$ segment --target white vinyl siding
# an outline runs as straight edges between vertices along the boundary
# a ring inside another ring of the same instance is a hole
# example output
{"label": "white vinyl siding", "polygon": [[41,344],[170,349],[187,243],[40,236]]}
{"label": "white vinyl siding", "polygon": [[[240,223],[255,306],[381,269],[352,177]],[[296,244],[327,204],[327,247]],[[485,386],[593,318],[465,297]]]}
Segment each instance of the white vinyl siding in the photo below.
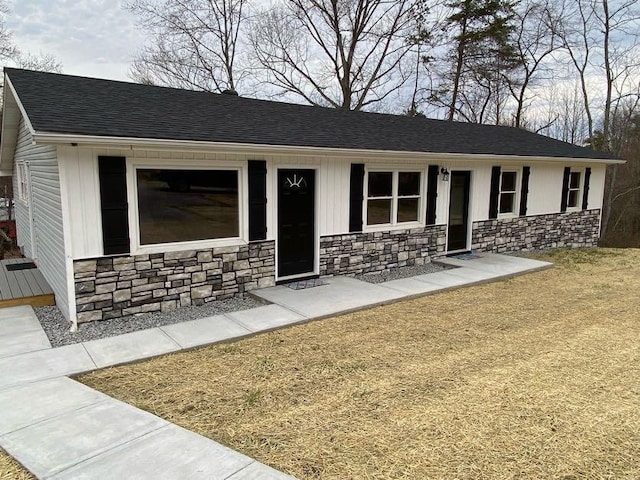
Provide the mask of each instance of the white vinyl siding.
{"label": "white vinyl siding", "polygon": [[[30,134],[25,124],[21,120],[15,155],[15,163],[28,163],[29,200],[33,232],[29,232],[29,208],[25,202],[16,201],[16,216],[19,240],[26,256],[33,257],[39,269],[54,291],[57,304],[68,319],[69,312],[63,225],[59,174],[56,148],[51,146],[34,145]],[[34,245],[31,244],[32,237]]]}
{"label": "white vinyl siding", "polygon": [[14,167],[13,188],[16,197],[14,213],[16,221],[17,239],[17,243],[26,257],[33,257],[32,240],[32,235],[30,217],[30,208],[28,199],[20,199],[29,192],[22,192],[21,179],[18,173],[18,165],[19,165],[25,180],[28,175],[28,170],[25,164],[33,153],[34,148],[31,144],[31,136],[23,121],[21,119],[18,135],[14,159],[15,163]]}

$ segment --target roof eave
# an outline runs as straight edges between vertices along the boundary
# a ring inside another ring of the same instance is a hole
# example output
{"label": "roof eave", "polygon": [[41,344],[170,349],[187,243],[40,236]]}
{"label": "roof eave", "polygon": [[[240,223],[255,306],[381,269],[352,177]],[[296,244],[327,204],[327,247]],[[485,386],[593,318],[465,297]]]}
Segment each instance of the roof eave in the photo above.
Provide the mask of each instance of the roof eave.
{"label": "roof eave", "polygon": [[12,174],[13,168],[13,163],[20,121],[20,117],[24,118],[25,124],[33,136],[34,131],[32,125],[20,100],[6,72],[4,78],[2,124],[2,131],[0,143],[0,176],[8,176]]}
{"label": "roof eave", "polygon": [[338,156],[348,158],[383,158],[412,159],[421,158],[430,160],[449,161],[467,160],[471,158],[477,161],[512,161],[525,162],[530,161],[560,163],[571,161],[585,163],[612,164],[624,164],[625,160],[573,157],[553,157],[485,154],[448,153],[357,149],[304,146],[259,144],[162,139],[127,137],[85,135],[36,131],[33,135],[34,142],[44,144],[67,144],[81,146],[114,148],[114,146],[131,149],[140,148],[171,150],[204,151],[214,151],[222,153],[254,153],[264,155],[286,155],[314,156],[323,155]]}

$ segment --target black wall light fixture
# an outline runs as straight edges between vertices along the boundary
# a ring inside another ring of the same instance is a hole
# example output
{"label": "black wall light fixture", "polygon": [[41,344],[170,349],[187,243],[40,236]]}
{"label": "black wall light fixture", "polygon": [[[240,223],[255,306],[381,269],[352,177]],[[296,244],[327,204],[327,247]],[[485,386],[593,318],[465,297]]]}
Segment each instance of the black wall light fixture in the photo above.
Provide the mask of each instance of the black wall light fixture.
{"label": "black wall light fixture", "polygon": [[450,174],[448,170],[444,167],[443,166],[440,170],[440,172],[442,175],[442,179],[445,183],[446,182],[449,180],[449,176]]}

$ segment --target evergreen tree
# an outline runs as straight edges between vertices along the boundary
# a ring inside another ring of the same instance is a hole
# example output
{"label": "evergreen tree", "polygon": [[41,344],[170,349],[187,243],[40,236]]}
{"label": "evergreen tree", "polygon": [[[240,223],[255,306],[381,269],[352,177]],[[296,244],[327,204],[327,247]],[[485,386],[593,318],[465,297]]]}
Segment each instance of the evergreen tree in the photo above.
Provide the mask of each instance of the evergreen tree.
{"label": "evergreen tree", "polygon": [[[453,32],[453,45],[448,58],[452,68],[446,79],[452,85],[441,92],[451,95],[444,103],[448,109],[447,118],[452,121],[455,115],[461,112],[461,99],[467,108],[480,109],[480,113],[485,113],[491,99],[500,102],[499,88],[508,80],[508,73],[518,65],[512,35],[514,31],[514,3],[506,0],[454,0],[446,5],[453,10],[446,20],[445,27]],[[484,115],[476,116],[475,121],[481,121]],[[500,121],[498,111],[495,120]]]}

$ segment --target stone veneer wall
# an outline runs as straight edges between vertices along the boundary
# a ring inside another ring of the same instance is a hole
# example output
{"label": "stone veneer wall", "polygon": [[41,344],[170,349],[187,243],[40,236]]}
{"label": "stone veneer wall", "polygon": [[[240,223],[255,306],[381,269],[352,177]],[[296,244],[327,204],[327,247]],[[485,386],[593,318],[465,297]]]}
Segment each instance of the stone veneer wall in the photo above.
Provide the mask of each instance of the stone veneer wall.
{"label": "stone veneer wall", "polygon": [[445,224],[420,228],[393,231],[357,233],[320,237],[320,276],[327,276],[341,274],[359,274],[385,270],[394,267],[420,265],[430,262],[430,257],[444,253],[446,248],[445,240],[446,230]]}
{"label": "stone veneer wall", "polygon": [[502,252],[537,249],[568,247],[596,247],[598,242],[600,223],[600,209],[582,211],[503,219],[473,222],[472,241],[472,250]]}
{"label": "stone veneer wall", "polygon": [[232,297],[253,289],[275,285],[275,242],[267,241],[248,245],[133,256],[109,257],[74,262],[75,284],[78,323],[114,318],[146,312],[167,311],[186,306],[203,304],[210,301]]}

